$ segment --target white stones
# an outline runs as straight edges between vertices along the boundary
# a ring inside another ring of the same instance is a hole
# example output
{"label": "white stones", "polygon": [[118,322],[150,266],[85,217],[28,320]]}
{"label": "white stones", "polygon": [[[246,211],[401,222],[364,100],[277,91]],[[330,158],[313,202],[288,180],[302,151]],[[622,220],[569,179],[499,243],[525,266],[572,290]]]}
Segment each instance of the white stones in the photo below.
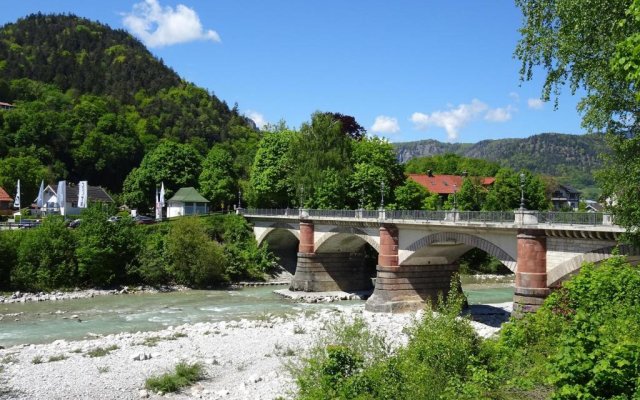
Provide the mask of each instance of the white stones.
{"label": "white stones", "polygon": [[152,355],[149,353],[140,352],[133,355],[132,358],[133,361],[143,361],[148,360],[152,358]]}
{"label": "white stones", "polygon": [[149,393],[146,389],[142,389],[138,391],[139,395],[139,398],[149,398]]}

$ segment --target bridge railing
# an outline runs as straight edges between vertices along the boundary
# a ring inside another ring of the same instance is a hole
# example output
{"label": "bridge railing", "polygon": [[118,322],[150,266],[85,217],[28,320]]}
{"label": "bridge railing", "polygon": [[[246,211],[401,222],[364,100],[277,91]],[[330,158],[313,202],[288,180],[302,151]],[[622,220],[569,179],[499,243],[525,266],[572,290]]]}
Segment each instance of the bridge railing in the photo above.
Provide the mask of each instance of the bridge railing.
{"label": "bridge railing", "polygon": [[[445,211],[409,210],[330,210],[308,209],[293,209],[245,209],[242,214],[252,216],[266,216],[298,218],[302,216],[310,218],[364,219],[385,220],[397,220],[447,222],[515,223],[516,223],[516,212],[512,211],[457,211],[449,210]],[[591,225],[604,225],[604,213],[557,212],[549,211],[526,211],[532,218],[533,224]]]}
{"label": "bridge railing", "polygon": [[543,224],[554,224],[577,225],[603,225],[604,213],[569,212],[555,212],[549,211],[547,212],[535,212],[534,214],[537,218],[538,223]]}

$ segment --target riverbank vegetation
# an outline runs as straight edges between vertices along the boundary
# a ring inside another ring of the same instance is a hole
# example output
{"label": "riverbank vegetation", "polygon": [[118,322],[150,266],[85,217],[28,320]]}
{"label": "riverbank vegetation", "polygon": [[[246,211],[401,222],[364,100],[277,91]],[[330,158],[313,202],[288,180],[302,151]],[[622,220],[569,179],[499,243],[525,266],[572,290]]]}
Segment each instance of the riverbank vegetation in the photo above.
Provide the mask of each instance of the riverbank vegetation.
{"label": "riverbank vegetation", "polygon": [[199,288],[205,288],[242,280],[262,280],[273,266],[275,260],[265,247],[258,248],[248,224],[242,217],[234,215],[214,215],[203,217],[187,217],[155,225],[136,225],[132,219],[125,217],[113,223],[107,220],[112,213],[99,207],[91,207],[82,214],[82,222],[78,228],[69,230],[63,219],[55,216],[46,218],[40,228],[28,230],[0,231],[0,272],[2,289],[9,290],[42,291],[61,288],[106,287],[127,284],[147,284],[154,285],[174,283]]}
{"label": "riverbank vegetation", "polygon": [[506,323],[498,335],[488,339],[478,337],[467,318],[459,317],[463,301],[456,290],[451,290],[449,298],[439,304],[411,329],[409,343],[394,352],[390,351],[384,339],[369,331],[358,321],[351,325],[339,324],[331,328],[328,336],[317,342],[298,363],[290,366],[298,386],[298,398],[303,399],[560,399],[635,399],[640,393],[640,331],[640,270],[621,257],[614,257],[597,266],[590,264],[584,266],[581,272],[548,298],[538,312]]}

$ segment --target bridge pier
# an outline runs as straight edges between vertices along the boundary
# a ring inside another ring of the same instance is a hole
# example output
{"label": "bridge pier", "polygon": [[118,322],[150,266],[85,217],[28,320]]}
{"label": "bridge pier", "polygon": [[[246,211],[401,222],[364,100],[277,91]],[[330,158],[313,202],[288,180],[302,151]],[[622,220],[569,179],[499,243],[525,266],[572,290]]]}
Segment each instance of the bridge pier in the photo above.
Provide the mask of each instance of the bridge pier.
{"label": "bridge pier", "polygon": [[366,267],[365,259],[361,253],[339,252],[316,253],[314,246],[314,226],[312,222],[306,221],[300,221],[300,234],[299,249],[297,256],[296,270],[290,285],[290,290],[310,292],[337,291],[345,291],[349,292],[370,290],[372,286],[371,277]]}
{"label": "bridge pier", "polygon": [[310,292],[337,291],[343,291],[350,292],[370,290],[372,286],[372,280],[361,253],[299,253],[296,270],[290,285],[290,290]]}
{"label": "bridge pier", "polygon": [[393,313],[418,310],[423,308],[428,301],[435,305],[439,295],[446,297],[450,288],[452,278],[458,271],[458,264],[447,264],[443,265],[418,265],[387,267],[378,265],[376,283],[373,295],[366,302],[365,309],[369,311]]}
{"label": "bridge pier", "polygon": [[514,295],[514,312],[516,315],[526,313],[535,312],[542,304],[548,295],[550,290],[547,286],[547,248],[545,231],[536,229],[520,229],[517,235],[517,258],[516,277]]}

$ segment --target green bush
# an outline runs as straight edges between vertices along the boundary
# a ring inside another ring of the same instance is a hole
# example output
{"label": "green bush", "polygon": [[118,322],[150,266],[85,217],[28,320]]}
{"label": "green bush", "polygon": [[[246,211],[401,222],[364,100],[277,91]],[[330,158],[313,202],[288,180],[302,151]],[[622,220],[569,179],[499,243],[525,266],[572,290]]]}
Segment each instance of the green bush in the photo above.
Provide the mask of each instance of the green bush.
{"label": "green bush", "polygon": [[566,318],[568,325],[562,336],[556,353],[552,360],[550,380],[557,388],[553,395],[555,399],[576,398],[602,398],[635,399],[640,397],[640,328],[640,271],[637,267],[629,265],[623,257],[614,257],[597,266],[590,264],[584,265],[580,273],[564,285],[563,290],[553,295],[547,302],[547,306]]}
{"label": "green bush", "polygon": [[78,274],[75,253],[75,239],[69,229],[67,229],[62,218],[52,216],[47,218],[40,227],[29,230],[23,233],[17,249],[17,265],[11,274],[12,286],[22,290],[38,291],[56,288],[67,288],[74,287],[78,282]]}
{"label": "green bush", "polygon": [[76,255],[80,277],[84,285],[90,285],[102,287],[125,282],[129,265],[135,259],[139,250],[140,236],[139,232],[131,218],[123,218],[116,222],[108,221],[109,216],[113,214],[113,210],[104,209],[99,204],[84,210],[81,216],[82,222],[78,228],[74,230],[77,242]]}
{"label": "green bush", "polygon": [[169,233],[166,239],[166,254],[169,261],[169,271],[178,283],[194,287],[207,287],[226,282],[225,269],[226,260],[221,246],[216,242],[210,239],[200,219],[196,217],[182,217],[172,223]]}
{"label": "green bush", "polygon": [[16,268],[18,261],[17,249],[21,239],[22,232],[18,230],[13,230],[11,231],[0,231],[0,289],[8,290],[11,289],[10,283],[11,271]]}
{"label": "green bush", "polygon": [[142,242],[140,251],[138,255],[138,259],[135,267],[129,270],[129,275],[131,279],[138,280],[150,285],[165,284],[170,283],[172,279],[166,262],[165,249],[166,233],[156,231],[154,232],[147,232],[142,237]]}
{"label": "green bush", "polygon": [[176,392],[183,388],[191,385],[204,378],[203,367],[199,364],[192,364],[180,363],[176,365],[174,373],[166,373],[160,376],[148,378],[145,383],[145,387],[150,390],[167,393]]}

